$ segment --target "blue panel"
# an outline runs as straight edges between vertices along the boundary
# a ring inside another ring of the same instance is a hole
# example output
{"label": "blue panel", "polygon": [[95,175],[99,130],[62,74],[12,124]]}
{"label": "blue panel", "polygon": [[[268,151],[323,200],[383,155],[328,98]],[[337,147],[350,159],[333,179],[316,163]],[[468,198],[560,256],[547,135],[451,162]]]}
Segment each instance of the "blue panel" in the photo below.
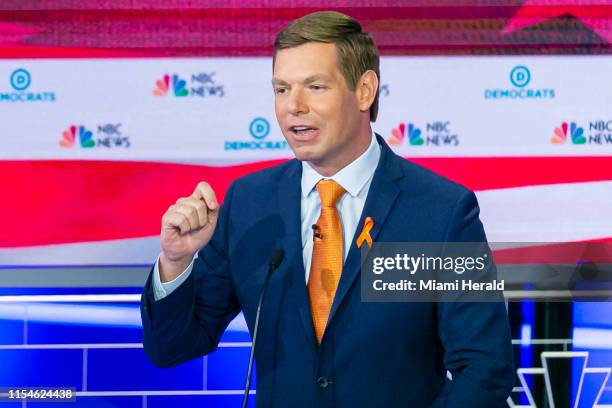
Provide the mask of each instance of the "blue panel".
{"label": "blue panel", "polygon": [[[208,355],[208,375],[207,382],[209,390],[237,390],[244,389],[250,352],[250,348],[246,347],[237,348],[231,347],[229,348],[220,348]],[[251,389],[256,389],[256,368],[254,365],[251,385]]]}
{"label": "blue panel", "polygon": [[174,368],[158,368],[152,365],[145,355],[143,349],[91,349],[88,353],[88,391],[133,390],[203,390],[203,358],[198,358]]}
{"label": "blue panel", "polygon": [[82,383],[82,350],[48,350],[26,349],[24,350],[0,350],[0,360],[2,364],[0,371],[0,384],[5,387],[35,387],[75,387],[80,390]]}
{"label": "blue panel", "polygon": [[51,343],[55,344],[72,343],[80,344],[89,343],[142,343],[142,329],[135,327],[92,326],[85,325],[65,324],[60,324],[36,322],[28,322],[28,343],[35,344],[46,344]]}
{"label": "blue panel", "polygon": [[[36,287],[32,288],[0,288],[0,295],[44,295],[67,294],[138,294],[142,293],[142,287],[110,287],[106,288],[102,287],[72,287],[68,288],[48,287]],[[1,265],[0,269],[4,269]],[[45,272],[41,270],[41,274]]]}
{"label": "blue panel", "polygon": [[600,405],[612,405],[612,389],[611,391],[609,387],[610,387],[612,386],[612,379],[609,379],[607,384],[608,390],[604,390],[599,401]]}
{"label": "blue panel", "polygon": [[[51,408],[142,408],[142,397],[138,396],[131,396],[129,397],[77,397],[74,402],[54,402],[49,404],[33,404],[32,407],[36,408],[40,405],[43,408],[48,405]],[[29,403],[27,407],[31,407]]]}
{"label": "blue panel", "polygon": [[[602,386],[605,379],[606,373],[585,373],[582,386],[581,391],[578,408],[591,408],[595,406],[596,399],[599,392]],[[574,406],[574,401],[572,401],[570,406]]]}
{"label": "blue panel", "polygon": [[[213,396],[207,395],[205,396],[152,396],[147,398],[147,408],[188,407],[216,408],[239,407],[241,406],[243,397],[242,395],[234,395],[230,396],[224,395]],[[255,395],[250,395],[249,400],[248,407],[255,408]]]}
{"label": "blue panel", "polygon": [[0,405],[3,408],[23,408],[23,406],[21,402],[1,402]]}
{"label": "blue panel", "polygon": [[[606,329],[612,329],[612,320],[610,317],[612,314],[612,302],[574,302],[573,307],[573,322],[574,328],[579,327],[586,327]],[[608,349],[599,350],[589,349],[581,349],[575,348],[575,351],[589,351],[589,356],[587,364],[588,367],[612,367],[612,350]],[[604,390],[600,400],[601,405],[612,404],[612,392]],[[573,370],[572,381],[572,387],[576,387],[580,379],[578,374],[578,370]],[[612,386],[612,379],[609,379],[607,387]]]}
{"label": "blue panel", "polygon": [[250,342],[251,338],[249,333],[245,331],[227,330],[223,333],[223,334],[220,341],[223,342]]}
{"label": "blue panel", "polygon": [[[571,373],[572,379],[578,379],[582,377],[584,366],[588,367],[590,365],[588,357],[575,357],[571,359]],[[579,398],[578,391],[578,381],[572,381],[570,391],[570,406],[573,407],[575,406],[576,399]],[[557,391],[561,391],[553,389],[553,395]]]}
{"label": "blue panel", "polygon": [[[532,301],[527,301],[523,300],[521,303],[521,311],[523,320],[522,323],[530,326],[533,330],[535,327],[535,303]],[[517,362],[515,359],[515,363],[520,367],[532,367],[534,364],[534,353],[532,345],[522,345],[519,349],[519,358]],[[522,405],[530,405],[526,393],[521,393],[519,398],[518,403]],[[534,387],[533,377],[529,376],[525,378],[529,389],[533,389]]]}
{"label": "blue panel", "polygon": [[612,315],[612,302],[574,302],[573,310],[574,326],[605,327],[612,327],[612,320],[610,316]]}
{"label": "blue panel", "polygon": [[1,319],[0,322],[0,344],[23,344],[24,340],[23,338],[24,326],[23,321],[19,320],[5,320]]}
{"label": "blue panel", "polygon": [[[612,349],[600,349],[596,350],[592,349],[589,352],[589,356],[588,360],[587,367],[612,367]],[[609,385],[612,385],[612,375],[609,382]],[[575,349],[578,351],[583,351],[580,349]]]}

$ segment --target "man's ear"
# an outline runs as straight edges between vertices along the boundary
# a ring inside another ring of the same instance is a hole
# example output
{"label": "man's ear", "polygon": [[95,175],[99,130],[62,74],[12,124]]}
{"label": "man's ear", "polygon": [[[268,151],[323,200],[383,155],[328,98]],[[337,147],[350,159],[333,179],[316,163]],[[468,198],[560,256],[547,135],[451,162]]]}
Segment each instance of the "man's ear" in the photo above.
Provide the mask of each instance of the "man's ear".
{"label": "man's ear", "polygon": [[356,87],[356,92],[357,100],[360,111],[364,112],[369,110],[373,103],[378,89],[378,78],[376,74],[373,70],[366,70],[358,81]]}

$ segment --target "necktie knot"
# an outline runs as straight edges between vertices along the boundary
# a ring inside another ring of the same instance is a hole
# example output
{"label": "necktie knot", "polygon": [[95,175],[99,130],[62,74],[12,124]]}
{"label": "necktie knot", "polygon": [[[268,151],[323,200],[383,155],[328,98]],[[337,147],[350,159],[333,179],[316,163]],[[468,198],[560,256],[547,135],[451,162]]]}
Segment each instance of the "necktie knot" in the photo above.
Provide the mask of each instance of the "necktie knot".
{"label": "necktie knot", "polygon": [[322,207],[335,207],[337,203],[346,191],[340,184],[331,179],[325,179],[327,180],[322,180],[317,183],[316,188],[319,193]]}

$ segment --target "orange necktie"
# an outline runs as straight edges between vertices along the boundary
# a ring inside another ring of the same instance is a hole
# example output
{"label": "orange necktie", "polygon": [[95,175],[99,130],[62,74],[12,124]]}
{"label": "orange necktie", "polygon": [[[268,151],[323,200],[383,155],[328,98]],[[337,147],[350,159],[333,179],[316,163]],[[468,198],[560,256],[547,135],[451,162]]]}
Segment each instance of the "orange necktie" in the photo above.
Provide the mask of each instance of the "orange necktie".
{"label": "orange necktie", "polygon": [[328,319],[330,311],[342,271],[343,259],[343,235],[341,219],[336,204],[345,192],[344,188],[332,180],[321,180],[316,186],[321,202],[321,213],[317,221],[316,235],[314,239],[312,258],[308,286],[308,290],[314,326],[317,339],[320,345]]}

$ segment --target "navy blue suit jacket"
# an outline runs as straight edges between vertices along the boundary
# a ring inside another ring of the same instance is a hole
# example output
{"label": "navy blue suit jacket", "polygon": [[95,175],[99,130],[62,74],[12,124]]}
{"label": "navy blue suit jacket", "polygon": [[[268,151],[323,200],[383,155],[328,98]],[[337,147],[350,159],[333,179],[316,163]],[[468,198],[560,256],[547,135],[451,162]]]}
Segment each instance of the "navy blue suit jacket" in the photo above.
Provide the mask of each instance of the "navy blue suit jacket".
{"label": "navy blue suit jacket", "polygon": [[[302,255],[300,215],[301,162],[294,160],[238,179],[228,189],[213,238],[200,252],[191,275],[180,287],[163,299],[154,301],[150,276],[144,289],[141,306],[146,354],[157,366],[173,366],[214,351],[229,322],[242,310],[252,333],[257,304],[271,253],[277,247],[285,250],[285,259],[272,276],[264,304],[256,352],[257,370],[257,407],[323,408],[330,407],[407,407],[488,408],[504,406],[514,382],[512,355],[507,315],[503,302],[491,303],[376,303],[362,302],[359,274],[360,254],[354,238],[346,260],[322,343],[317,347],[309,306]],[[360,232],[366,215],[376,220],[371,235],[376,242],[482,242],[486,240],[475,195],[470,191],[394,154],[381,137],[377,136],[382,152],[358,227]],[[447,379],[446,370],[452,373],[453,381]]]}

